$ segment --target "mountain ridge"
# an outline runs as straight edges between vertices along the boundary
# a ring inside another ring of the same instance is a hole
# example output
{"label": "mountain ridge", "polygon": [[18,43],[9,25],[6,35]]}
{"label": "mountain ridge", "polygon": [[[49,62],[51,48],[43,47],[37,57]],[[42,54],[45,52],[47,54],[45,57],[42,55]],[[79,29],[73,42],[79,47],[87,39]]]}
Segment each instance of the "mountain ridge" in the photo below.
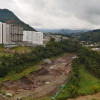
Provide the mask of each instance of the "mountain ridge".
{"label": "mountain ridge", "polygon": [[10,21],[14,20],[15,21],[11,23],[14,24],[16,24],[21,26],[21,28],[22,26],[24,30],[35,31],[37,31],[35,29],[22,21],[11,11],[7,9],[0,9],[0,22],[7,23],[9,21]]}
{"label": "mountain ridge", "polygon": [[96,42],[100,42],[100,29],[97,29],[93,30],[86,32],[75,34],[73,34],[71,35],[81,41],[87,41]]}
{"label": "mountain ridge", "polygon": [[45,33],[58,33],[67,34],[80,32],[87,32],[89,30],[82,29],[84,30],[80,30],[68,29],[41,29],[37,28],[37,30]]}

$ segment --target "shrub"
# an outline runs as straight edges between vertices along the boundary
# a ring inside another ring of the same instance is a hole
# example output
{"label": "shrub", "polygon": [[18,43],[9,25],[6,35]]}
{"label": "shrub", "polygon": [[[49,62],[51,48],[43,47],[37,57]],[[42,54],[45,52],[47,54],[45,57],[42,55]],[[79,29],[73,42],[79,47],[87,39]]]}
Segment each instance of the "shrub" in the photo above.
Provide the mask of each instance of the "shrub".
{"label": "shrub", "polygon": [[94,85],[91,89],[93,93],[95,93],[99,92],[100,88],[98,85]]}
{"label": "shrub", "polygon": [[94,99],[90,99],[93,100],[98,100],[96,99],[92,98]]}
{"label": "shrub", "polygon": [[0,44],[0,48],[3,48],[5,46],[2,44]]}
{"label": "shrub", "polygon": [[70,97],[75,97],[79,95],[77,87],[76,87],[72,85],[68,88],[68,91],[70,95]]}
{"label": "shrub", "polygon": [[5,95],[6,95],[6,92],[0,90],[0,94]]}
{"label": "shrub", "polygon": [[7,75],[7,71],[5,67],[0,67],[0,77],[5,77],[3,76]]}

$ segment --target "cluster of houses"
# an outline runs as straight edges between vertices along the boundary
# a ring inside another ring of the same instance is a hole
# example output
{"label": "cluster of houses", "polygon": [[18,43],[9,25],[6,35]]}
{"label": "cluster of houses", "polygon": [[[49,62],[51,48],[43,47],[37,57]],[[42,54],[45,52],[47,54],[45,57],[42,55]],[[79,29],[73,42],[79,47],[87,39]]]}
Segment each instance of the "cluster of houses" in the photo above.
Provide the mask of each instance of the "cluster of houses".
{"label": "cluster of houses", "polygon": [[62,39],[67,39],[69,38],[58,35],[44,34],[42,32],[30,31],[26,31],[22,29],[24,28],[18,25],[4,23],[0,22],[0,44],[3,44],[7,47],[12,47],[20,45],[21,46],[25,46],[23,45],[28,46],[33,46],[40,45],[44,45],[49,41],[51,37],[55,38],[55,41],[60,41]]}
{"label": "cluster of houses", "polygon": [[49,41],[51,37],[55,39],[55,41],[59,41],[63,39],[63,40],[68,39],[70,38],[64,36],[51,34],[44,34],[44,39],[43,43],[45,44]]}

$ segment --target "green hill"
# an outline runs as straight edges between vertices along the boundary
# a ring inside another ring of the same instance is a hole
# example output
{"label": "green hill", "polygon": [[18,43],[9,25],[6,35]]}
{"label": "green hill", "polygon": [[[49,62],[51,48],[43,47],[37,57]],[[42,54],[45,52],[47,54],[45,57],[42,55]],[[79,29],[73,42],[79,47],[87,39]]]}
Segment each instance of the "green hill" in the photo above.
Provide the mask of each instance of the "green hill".
{"label": "green hill", "polygon": [[100,29],[96,29],[98,30],[94,30],[86,32],[75,34],[71,35],[74,37],[80,40],[81,41],[87,41],[96,42],[100,42]]}
{"label": "green hill", "polygon": [[12,21],[14,20],[15,21],[11,23],[16,24],[22,26],[24,29],[25,30],[35,31],[35,29],[30,26],[22,21],[11,11],[7,9],[0,9],[0,22],[7,23],[7,22]]}

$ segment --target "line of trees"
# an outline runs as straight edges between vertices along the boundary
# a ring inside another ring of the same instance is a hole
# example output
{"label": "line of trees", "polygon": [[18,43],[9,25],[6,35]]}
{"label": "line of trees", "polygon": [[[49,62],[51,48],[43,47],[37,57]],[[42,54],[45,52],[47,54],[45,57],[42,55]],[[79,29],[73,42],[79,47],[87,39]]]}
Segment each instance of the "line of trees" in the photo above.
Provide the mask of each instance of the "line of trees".
{"label": "line of trees", "polygon": [[[79,65],[84,65],[87,70],[93,75],[96,77],[98,77],[100,80],[100,53],[93,51],[87,48],[81,48],[77,53],[78,58],[74,59],[72,63],[72,73],[68,83],[67,84],[67,88],[65,88],[65,92],[66,90],[69,95],[69,97],[75,97],[81,95],[80,93],[79,95],[79,91],[78,93],[80,87],[80,83],[79,70],[81,66]],[[96,92],[98,91],[98,87],[94,87],[93,90],[96,90]],[[65,100],[66,96],[64,99]]]}
{"label": "line of trees", "polygon": [[[77,58],[73,60],[72,65],[72,73],[70,78],[69,79],[69,84],[67,88],[66,89],[66,90],[69,95],[68,97],[75,97],[79,96],[79,91],[78,93],[80,79],[79,76],[79,63],[80,63],[78,58]],[[64,100],[66,99],[68,98],[64,98]]]}
{"label": "line of trees", "polygon": [[90,50],[91,49],[84,48],[83,50],[82,48],[78,54],[79,58],[81,64],[84,64],[86,69],[92,74],[97,77],[100,78],[100,54],[98,52]]}

